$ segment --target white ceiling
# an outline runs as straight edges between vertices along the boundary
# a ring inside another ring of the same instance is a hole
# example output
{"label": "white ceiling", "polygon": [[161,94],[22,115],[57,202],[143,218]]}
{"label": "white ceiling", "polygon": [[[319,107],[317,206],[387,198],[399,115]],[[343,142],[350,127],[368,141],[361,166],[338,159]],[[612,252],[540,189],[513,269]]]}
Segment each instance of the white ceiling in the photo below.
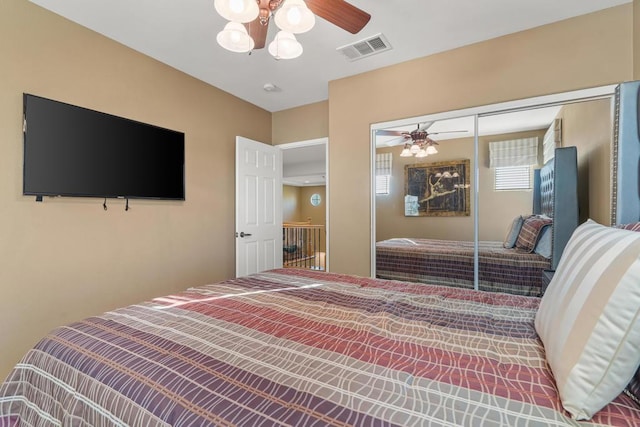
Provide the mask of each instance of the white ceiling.
{"label": "white ceiling", "polygon": [[326,184],[326,144],[319,144],[296,148],[289,148],[282,151],[283,155],[283,183],[286,185],[301,186],[314,186]]}
{"label": "white ceiling", "polygon": [[[236,54],[224,50],[216,42],[216,35],[226,23],[216,12],[212,0],[29,0],[41,6],[262,108],[273,112],[327,99],[329,81],[447,50],[625,3],[632,0],[380,0],[348,0],[351,4],[371,14],[372,18],[359,34],[353,35],[321,19],[316,19],[316,25],[310,32],[297,36],[304,48],[303,56],[292,60],[275,60],[264,48],[250,54]],[[348,61],[336,48],[373,36],[381,32],[394,49],[353,62]],[[276,25],[270,24],[267,43],[274,37]],[[268,82],[280,90],[269,92],[262,89]]]}

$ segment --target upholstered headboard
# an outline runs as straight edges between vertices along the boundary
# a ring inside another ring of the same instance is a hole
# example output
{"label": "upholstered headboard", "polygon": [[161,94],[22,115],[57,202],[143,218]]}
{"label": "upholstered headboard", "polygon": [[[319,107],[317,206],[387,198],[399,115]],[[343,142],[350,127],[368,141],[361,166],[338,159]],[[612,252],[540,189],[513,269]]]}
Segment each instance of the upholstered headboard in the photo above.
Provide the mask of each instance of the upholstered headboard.
{"label": "upholstered headboard", "polygon": [[611,177],[612,191],[611,225],[616,225],[636,222],[640,221],[640,81],[622,83],[616,88],[615,107],[614,139],[612,149]]}
{"label": "upholstered headboard", "polygon": [[556,268],[565,247],[574,230],[578,225],[579,218],[578,214],[577,163],[577,151],[576,147],[555,148],[555,156],[544,165],[534,177],[534,213],[546,215],[553,218],[552,233],[553,241],[552,248],[551,269]]}

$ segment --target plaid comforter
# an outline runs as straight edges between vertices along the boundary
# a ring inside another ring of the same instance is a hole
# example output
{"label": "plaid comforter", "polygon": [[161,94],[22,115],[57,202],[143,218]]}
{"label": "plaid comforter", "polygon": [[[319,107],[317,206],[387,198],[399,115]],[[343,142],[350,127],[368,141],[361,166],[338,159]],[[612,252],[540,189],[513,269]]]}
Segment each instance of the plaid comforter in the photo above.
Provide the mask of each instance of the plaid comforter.
{"label": "plaid comforter", "polygon": [[268,272],[201,287],[117,310],[57,329],[30,350],[0,387],[0,426],[105,426],[120,425],[143,426],[275,426],[491,426],[640,425],[640,408],[623,394],[597,414],[592,423],[576,423],[562,409],[533,322],[539,299],[290,269]]}
{"label": "plaid comforter", "polygon": [[[474,289],[474,243],[467,241],[456,241],[429,239],[394,238],[376,243],[376,276],[385,279],[410,281]],[[550,260],[535,253],[529,253],[516,249],[505,249],[501,242],[479,241],[479,289],[484,291],[503,292],[519,295],[534,296],[543,295],[542,270],[550,268]]]}

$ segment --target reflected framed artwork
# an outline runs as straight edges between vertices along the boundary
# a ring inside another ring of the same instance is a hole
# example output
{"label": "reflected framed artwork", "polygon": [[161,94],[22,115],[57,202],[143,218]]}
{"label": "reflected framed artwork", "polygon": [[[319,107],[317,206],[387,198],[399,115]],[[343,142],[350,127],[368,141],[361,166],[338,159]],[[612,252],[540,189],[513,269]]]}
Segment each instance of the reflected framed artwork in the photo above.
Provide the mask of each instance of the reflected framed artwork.
{"label": "reflected framed artwork", "polygon": [[470,159],[452,161],[405,165],[405,216],[470,216]]}

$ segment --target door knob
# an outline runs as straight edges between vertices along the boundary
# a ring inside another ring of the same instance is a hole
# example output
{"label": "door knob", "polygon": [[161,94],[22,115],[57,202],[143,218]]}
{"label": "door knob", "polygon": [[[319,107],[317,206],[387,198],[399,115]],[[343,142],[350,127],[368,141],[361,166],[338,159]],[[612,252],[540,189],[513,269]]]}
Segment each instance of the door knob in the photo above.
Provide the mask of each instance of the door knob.
{"label": "door knob", "polygon": [[247,237],[253,235],[249,233],[240,232],[240,236],[241,238],[243,237]]}

